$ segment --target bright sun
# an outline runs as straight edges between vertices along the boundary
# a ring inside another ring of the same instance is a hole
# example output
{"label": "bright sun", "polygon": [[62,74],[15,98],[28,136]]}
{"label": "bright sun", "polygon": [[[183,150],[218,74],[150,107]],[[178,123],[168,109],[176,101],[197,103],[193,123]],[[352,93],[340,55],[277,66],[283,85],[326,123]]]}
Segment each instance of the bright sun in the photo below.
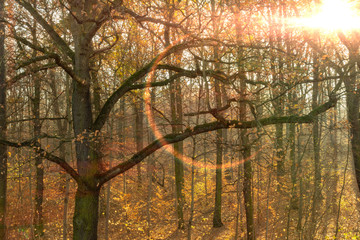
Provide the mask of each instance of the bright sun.
{"label": "bright sun", "polygon": [[360,29],[360,16],[356,13],[354,4],[348,1],[344,0],[323,0],[318,12],[314,15],[310,17],[306,18],[298,19],[294,20],[294,23],[301,26],[313,28],[318,28],[326,30],[347,30]]}

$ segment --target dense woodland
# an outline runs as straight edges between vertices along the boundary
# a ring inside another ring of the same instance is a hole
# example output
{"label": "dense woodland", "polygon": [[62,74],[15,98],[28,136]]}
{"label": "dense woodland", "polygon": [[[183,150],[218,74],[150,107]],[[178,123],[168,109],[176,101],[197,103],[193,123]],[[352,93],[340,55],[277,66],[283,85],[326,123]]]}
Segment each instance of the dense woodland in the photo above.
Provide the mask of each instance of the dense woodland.
{"label": "dense woodland", "polygon": [[315,0],[147,0],[0,0],[0,239],[270,239],[360,239],[360,124],[359,120],[360,102],[360,30],[328,31],[289,24],[288,19],[303,17],[311,13],[320,3]]}

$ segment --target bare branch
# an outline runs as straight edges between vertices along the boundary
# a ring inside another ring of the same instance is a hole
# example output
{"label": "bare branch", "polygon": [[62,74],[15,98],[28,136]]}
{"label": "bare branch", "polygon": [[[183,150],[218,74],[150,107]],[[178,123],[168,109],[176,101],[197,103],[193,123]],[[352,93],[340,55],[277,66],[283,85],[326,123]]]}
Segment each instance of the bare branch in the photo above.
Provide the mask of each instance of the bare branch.
{"label": "bare branch", "polygon": [[189,113],[185,113],[184,116],[195,116],[205,114],[210,114],[214,115],[214,113],[218,113],[226,110],[231,107],[231,102],[237,102],[239,101],[234,98],[232,98],[227,100],[227,104],[219,108],[210,109],[206,111],[193,112]]}
{"label": "bare branch", "polygon": [[57,164],[65,170],[69,175],[73,177],[73,178],[76,182],[80,183],[81,180],[79,175],[78,174],[65,160],[50,153],[41,148],[39,143],[39,139],[47,137],[47,135],[46,134],[18,143],[0,139],[0,143],[11,147],[17,148],[26,147],[30,147],[34,149],[39,155],[47,159],[52,162]]}
{"label": "bare branch", "polygon": [[[33,44],[26,39],[18,36],[14,36],[15,39],[30,47],[35,50],[39,51],[43,53],[50,58],[54,59],[57,65],[63,69],[72,79],[80,83],[81,84],[85,84],[85,80],[79,78],[74,72],[71,67],[69,67],[67,63],[63,61],[59,55],[55,53],[51,53],[49,52],[44,48]],[[23,75],[21,78],[24,77]]]}
{"label": "bare branch", "polygon": [[34,63],[45,60],[54,58],[55,57],[50,55],[52,54],[45,54],[47,55],[38,56],[30,59],[24,62],[22,62],[16,66],[16,70],[18,70],[18,69],[26,67]]}
{"label": "bare branch", "polygon": [[61,38],[53,28],[37,11],[29,2],[22,0],[16,0],[17,3],[25,8],[32,16],[45,30],[50,36],[54,42],[54,43],[62,52],[73,60],[74,60],[74,53],[70,48],[66,42]]}
{"label": "bare branch", "polygon": [[101,110],[98,116],[93,124],[92,131],[101,130],[107,119],[112,109],[118,100],[128,92],[132,90],[132,86],[135,82],[139,80],[148,74],[148,73],[153,72],[159,67],[157,66],[164,66],[158,64],[161,60],[174,53],[178,51],[194,47],[198,47],[204,45],[212,45],[214,42],[206,42],[191,41],[187,42],[172,46],[166,49],[160,54],[155,57],[152,61],[147,64],[142,68],[133,74],[127,79],[123,82],[121,86],[108,98]]}
{"label": "bare branch", "polygon": [[52,63],[50,64],[42,65],[38,67],[31,68],[13,77],[7,84],[10,86],[15,83],[19,80],[34,73],[45,70],[57,67],[59,65],[55,64],[52,64]]}
{"label": "bare branch", "polygon": [[182,141],[189,137],[203,133],[220,129],[235,128],[242,129],[246,129],[258,127],[260,125],[264,126],[276,124],[291,123],[312,123],[316,116],[335,106],[338,99],[331,97],[329,101],[318,107],[306,115],[301,116],[297,115],[293,115],[280,117],[271,117],[258,120],[246,121],[243,122],[235,120],[231,120],[219,121],[198,125],[192,128],[187,128],[184,132],[176,134],[168,134],[161,138],[156,140],[134,155],[128,160],[119,164],[111,169],[103,173],[99,177],[99,187],[116,176],[130,169],[142,161],[148,156],[164,146],[170,144]]}
{"label": "bare branch", "polygon": [[168,27],[178,28],[183,30],[183,26],[180,24],[162,20],[146,16],[142,16],[123,6],[120,9],[123,14],[128,14],[134,18],[134,19],[140,23],[143,22],[150,22],[158,24],[161,24]]}
{"label": "bare branch", "polygon": [[[8,125],[10,123],[16,123],[21,122],[32,121],[36,119],[37,118],[28,118],[26,119],[21,119],[17,120],[7,121]],[[50,117],[40,118],[38,119],[42,121],[45,120],[60,120],[67,119],[66,115],[65,117]]]}

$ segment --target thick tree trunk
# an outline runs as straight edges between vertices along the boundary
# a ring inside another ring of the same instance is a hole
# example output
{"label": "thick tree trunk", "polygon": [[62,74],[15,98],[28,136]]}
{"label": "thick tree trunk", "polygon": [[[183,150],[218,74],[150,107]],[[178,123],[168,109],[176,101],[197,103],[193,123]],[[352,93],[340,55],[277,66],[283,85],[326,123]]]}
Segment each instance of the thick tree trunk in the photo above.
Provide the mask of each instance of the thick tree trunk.
{"label": "thick tree trunk", "polygon": [[99,197],[99,190],[94,190],[89,188],[85,186],[79,186],[76,193],[75,204],[75,209],[73,221],[74,229],[73,240],[97,240],[98,211]]}
{"label": "thick tree trunk", "polygon": [[[6,88],[5,57],[5,48],[4,44],[5,38],[5,26],[3,21],[0,24],[0,137],[5,139],[6,135],[6,130],[7,126],[6,121]],[[0,144],[0,239],[6,239],[6,223],[5,219],[6,215],[6,204],[7,182],[7,146]],[[4,19],[4,0],[0,0],[0,19]]]}
{"label": "thick tree trunk", "polygon": [[83,182],[83,187],[78,182],[78,187],[76,195],[74,219],[73,217],[74,234],[73,236],[74,240],[83,239],[97,239],[98,208],[99,198],[99,193],[96,176],[99,172],[99,155],[97,152],[96,146],[91,147],[91,145],[96,145],[94,135],[90,133],[90,128],[92,121],[92,114],[91,110],[89,89],[87,85],[81,85],[75,81],[72,100],[74,130],[75,136],[76,155],[78,170],[80,176]]}
{"label": "thick tree trunk", "polygon": [[350,124],[351,146],[354,164],[355,167],[356,181],[359,188],[360,190],[360,130],[359,113],[359,109],[360,95],[356,93],[353,92],[353,90],[347,90],[347,98],[346,100],[348,112],[348,120]]}
{"label": "thick tree trunk", "polygon": [[[91,81],[90,72],[90,55],[92,51],[92,44],[86,31],[90,28],[92,23],[86,23],[80,24],[73,18],[71,31],[74,39],[75,50],[74,63],[74,71],[76,75],[83,82],[73,81],[72,108],[76,155],[78,172],[80,176],[81,182],[78,182],[78,188],[76,193],[75,210],[73,221],[73,240],[83,240],[97,239],[98,210],[99,196],[99,188],[96,176],[100,171],[100,155],[97,148],[96,139],[98,134],[91,132],[92,120],[92,109],[90,93],[90,85]],[[90,2],[88,6],[83,6],[78,2],[74,2],[72,6],[73,13],[78,16],[82,16],[84,11],[91,11],[90,7],[93,6]]]}
{"label": "thick tree trunk", "polygon": [[356,180],[359,191],[360,189],[360,124],[359,120],[360,90],[357,80],[356,66],[358,67],[360,66],[360,62],[357,62],[358,54],[360,43],[359,41],[350,41],[340,34],[339,35],[340,39],[347,48],[349,52],[349,60],[350,76],[344,77],[344,83],[346,90],[347,117],[350,125],[351,146],[354,164]]}

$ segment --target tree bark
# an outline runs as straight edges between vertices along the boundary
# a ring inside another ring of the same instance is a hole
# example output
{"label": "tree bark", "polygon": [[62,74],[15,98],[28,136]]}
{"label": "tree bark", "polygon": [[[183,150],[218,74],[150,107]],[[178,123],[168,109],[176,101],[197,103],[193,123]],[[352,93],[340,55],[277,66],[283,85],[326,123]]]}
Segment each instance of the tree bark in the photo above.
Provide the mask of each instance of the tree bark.
{"label": "tree bark", "polygon": [[[313,123],[312,135],[313,133],[313,139],[314,161],[314,188],[311,221],[312,221],[310,229],[310,236],[315,237],[316,231],[317,223],[316,219],[319,212],[319,209],[321,197],[321,180],[320,145],[320,137],[319,120],[316,116]],[[315,54],[314,59],[314,81],[313,85],[312,106],[313,110],[318,106],[319,88],[319,83],[315,80],[319,80],[320,75],[319,68],[319,62],[317,54]]]}
{"label": "tree bark", "polygon": [[[184,180],[184,165],[182,161],[183,147],[183,142],[179,142],[174,144],[173,148],[174,148],[175,175],[175,179],[176,193],[177,202],[176,209],[177,207],[178,229],[184,229],[185,225],[183,213],[183,209],[185,201],[183,194]],[[173,133],[180,133],[182,130],[182,106],[181,91],[180,82],[176,81],[174,84],[170,84],[170,91],[172,119]]]}
{"label": "tree bark", "polygon": [[73,232],[74,230],[73,239],[76,240],[97,240],[98,213],[99,195],[99,190],[95,189],[91,189],[84,185],[80,185],[77,190],[75,200],[75,206],[74,219],[73,223],[74,227]]}
{"label": "tree bark", "polygon": [[[44,176],[43,159],[39,154],[35,152],[36,183],[35,196],[35,201],[34,224],[34,230],[35,238],[38,238],[44,235],[43,210],[43,206],[44,183],[44,179],[43,181]],[[41,132],[40,110],[41,94],[41,83],[40,76],[34,73],[32,76],[34,83],[34,95],[32,99],[32,112],[34,120],[33,123],[33,133],[34,137],[40,136]],[[37,33],[36,35],[37,28],[37,24],[36,20],[33,24],[32,32],[32,36],[34,45],[37,45]],[[34,49],[32,56],[33,58],[36,57],[37,52]],[[33,1],[35,5],[36,5],[36,1]]]}
{"label": "tree bark", "polygon": [[[80,81],[73,81],[72,107],[73,121],[73,125],[75,141],[76,157],[78,172],[81,180],[78,184],[75,203],[75,211],[73,219],[73,224],[74,228],[73,235],[73,240],[97,239],[98,210],[99,196],[99,185],[96,177],[100,172],[100,155],[96,146],[97,133],[93,133],[91,129],[92,125],[92,107],[90,99],[90,87],[91,83],[90,70],[90,55],[92,51],[91,36],[89,30],[94,24],[89,22],[83,23],[78,23],[77,19],[72,18],[71,31],[73,36],[75,48],[74,63],[74,72]],[[75,16],[82,16],[85,11],[91,16],[92,12],[91,8],[94,6],[95,1],[88,1],[89,6],[79,2],[71,2],[71,9]]]}
{"label": "tree bark", "polygon": [[[222,174],[223,168],[222,170],[223,152],[223,131],[224,130],[220,129],[216,131],[216,177],[215,200],[215,204],[213,220],[213,227],[217,228],[223,226],[222,219],[222,214],[221,210],[222,206]],[[221,83],[215,78],[214,83],[216,108],[219,109],[222,107],[222,102]],[[218,26],[216,22],[217,15],[216,17],[215,1],[213,0],[211,2],[211,11],[214,35],[216,39],[218,35]],[[215,58],[214,71],[219,70],[219,52],[218,47],[214,47],[213,52],[214,50],[214,60]]]}
{"label": "tree bark", "polygon": [[[135,99],[134,102],[135,122],[135,134],[136,150],[139,151],[143,149],[144,138],[143,140],[144,123],[143,103],[142,99]],[[141,166],[142,165],[138,164],[137,169],[137,182],[138,188],[141,188],[142,181],[141,170]]]}
{"label": "tree bark", "polygon": [[[36,174],[36,179],[35,202],[35,211],[34,215],[35,235],[36,238],[43,236],[44,232],[43,213],[43,205],[42,207],[43,202],[44,182],[43,180],[44,176],[43,159],[38,153],[34,153],[36,154],[35,160]],[[40,136],[41,132],[40,111],[40,80],[39,76],[34,76],[35,86],[35,95],[33,99],[33,114],[35,119],[34,122],[34,126],[33,131],[34,137]]]}
{"label": "tree bark", "polygon": [[[5,25],[2,20],[0,23],[0,136],[5,139],[6,135],[6,131],[7,127],[6,120],[6,85],[7,87],[6,81],[5,60],[6,62],[5,53]],[[0,239],[6,239],[6,205],[7,183],[7,146],[3,144],[0,144]],[[0,20],[4,19],[4,0],[0,0]]]}
{"label": "tree bark", "polygon": [[[254,210],[252,192],[252,182],[253,174],[251,158],[251,148],[248,137],[246,129],[243,129],[240,134],[241,140],[241,147],[243,148],[242,152],[242,156],[244,164],[244,174],[243,189],[245,209],[246,219],[247,235],[247,239],[250,240],[255,239],[254,214]],[[246,121],[247,117],[246,112],[246,107],[245,102],[240,103],[239,110],[239,117],[240,121]],[[240,86],[241,100],[245,100],[247,95],[246,90],[246,84],[244,80],[245,78],[241,75],[242,78],[239,80],[241,81]]]}

